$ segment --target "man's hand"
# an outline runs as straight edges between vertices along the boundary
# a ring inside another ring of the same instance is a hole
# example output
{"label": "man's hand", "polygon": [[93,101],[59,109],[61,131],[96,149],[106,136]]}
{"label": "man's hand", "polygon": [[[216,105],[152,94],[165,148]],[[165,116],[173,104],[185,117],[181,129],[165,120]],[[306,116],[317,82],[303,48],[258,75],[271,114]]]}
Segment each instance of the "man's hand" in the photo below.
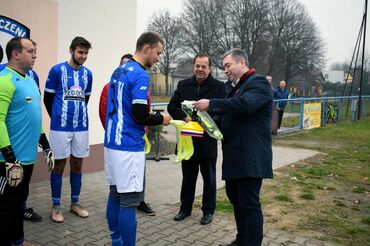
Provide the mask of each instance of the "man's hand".
{"label": "man's hand", "polygon": [[54,162],[54,158],[53,153],[51,149],[45,149],[44,151],[43,149],[44,161],[48,166],[48,170],[49,172],[53,170],[55,161]]}
{"label": "man's hand", "polygon": [[10,163],[6,162],[5,164],[6,170],[6,175],[8,184],[12,187],[14,187],[18,186],[21,182],[23,178],[23,169],[19,161],[15,161],[15,163]]}
{"label": "man's hand", "polygon": [[163,120],[162,125],[166,126],[169,125],[171,118],[172,117],[168,114],[162,114],[163,118]]}
{"label": "man's hand", "polygon": [[198,101],[195,101],[193,104],[193,105],[195,108],[196,109],[200,111],[207,111],[209,108],[209,100],[207,99],[202,99]]}
{"label": "man's hand", "polygon": [[182,120],[185,121],[186,123],[190,121],[191,121],[191,117],[187,116]]}

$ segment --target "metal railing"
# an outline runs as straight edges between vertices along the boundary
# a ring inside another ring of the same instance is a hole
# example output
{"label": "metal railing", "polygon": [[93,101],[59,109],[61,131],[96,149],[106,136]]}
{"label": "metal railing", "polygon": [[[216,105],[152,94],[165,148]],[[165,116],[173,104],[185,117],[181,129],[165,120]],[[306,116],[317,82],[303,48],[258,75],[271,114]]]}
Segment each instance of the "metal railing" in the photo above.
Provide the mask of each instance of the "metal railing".
{"label": "metal railing", "polygon": [[[321,103],[321,126],[325,126],[327,124],[336,124],[348,121],[353,121],[357,118],[358,96],[345,96],[341,97],[328,97],[306,98],[297,98],[274,100],[275,105],[282,101],[287,101],[287,104],[285,108],[281,127],[277,132],[286,132],[303,129],[304,127],[304,105],[308,103]],[[176,129],[172,126],[150,126],[148,133],[148,137],[152,145],[151,151],[148,156],[157,159],[161,156],[175,153],[176,143]],[[370,95],[362,96],[361,105],[361,118],[368,116],[370,116]],[[166,112],[168,103],[164,102],[165,103],[151,103],[152,110],[162,109]],[[328,117],[331,117],[331,121],[328,121]],[[159,139],[157,136],[158,132],[160,135]]]}
{"label": "metal railing", "polygon": [[[290,131],[304,128],[304,105],[308,103],[321,103],[322,108],[321,117],[321,126],[325,126],[327,124],[336,124],[341,122],[350,121],[354,121],[357,117],[358,102],[359,96],[343,96],[341,97],[327,97],[305,98],[297,98],[274,100],[275,105],[282,101],[287,101],[287,104],[284,110],[284,115],[281,129],[278,131],[281,132]],[[370,95],[366,95],[361,97],[361,118],[363,118],[370,115]]]}

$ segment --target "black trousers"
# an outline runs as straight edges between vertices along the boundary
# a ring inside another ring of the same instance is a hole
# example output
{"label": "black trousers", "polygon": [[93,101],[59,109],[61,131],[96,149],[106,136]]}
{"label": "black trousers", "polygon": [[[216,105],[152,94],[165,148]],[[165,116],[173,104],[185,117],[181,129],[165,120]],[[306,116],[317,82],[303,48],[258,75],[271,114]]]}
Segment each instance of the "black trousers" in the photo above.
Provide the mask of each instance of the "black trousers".
{"label": "black trousers", "polygon": [[238,246],[259,246],[262,244],[263,236],[263,218],[260,200],[260,191],[262,184],[262,179],[256,178],[241,178],[243,179],[229,180],[226,181],[226,189],[227,195],[234,208],[234,212],[237,228],[237,236],[236,240]]}
{"label": "black trousers", "polygon": [[187,213],[191,213],[195,195],[197,176],[198,178],[199,168],[203,178],[204,184],[203,189],[202,206],[202,210],[204,214],[208,214],[213,215],[215,210],[216,204],[216,158],[208,159],[198,159],[194,158],[187,161],[182,161],[181,168],[182,166],[182,175],[183,175],[181,191],[180,199],[181,201],[181,205],[180,209]]}
{"label": "black trousers", "polygon": [[282,122],[284,111],[284,109],[280,109],[279,112],[278,127],[279,130]]}
{"label": "black trousers", "polygon": [[[23,224],[23,211],[22,207],[28,196],[29,190],[29,184],[32,174],[34,165],[22,165],[24,173],[23,181],[16,187],[11,187],[8,185],[6,185],[4,192],[0,197],[0,245],[4,246],[11,245],[11,241],[16,240],[22,239],[24,237]],[[0,176],[6,177],[5,163],[0,161]]]}

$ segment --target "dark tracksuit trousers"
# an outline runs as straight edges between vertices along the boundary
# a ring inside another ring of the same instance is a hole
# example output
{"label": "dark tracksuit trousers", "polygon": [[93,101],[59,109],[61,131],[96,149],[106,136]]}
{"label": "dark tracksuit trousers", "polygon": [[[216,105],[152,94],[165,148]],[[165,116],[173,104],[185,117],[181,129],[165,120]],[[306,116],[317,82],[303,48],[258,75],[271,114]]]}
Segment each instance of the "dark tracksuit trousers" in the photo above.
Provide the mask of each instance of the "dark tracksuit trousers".
{"label": "dark tracksuit trousers", "polygon": [[[22,165],[24,173],[23,181],[16,187],[11,187],[7,184],[5,188],[4,192],[0,197],[0,246],[11,246],[11,241],[16,240],[22,239],[24,237],[23,224],[23,204],[26,200],[28,196],[29,190],[29,184],[32,174],[34,165]],[[0,161],[0,176],[5,177],[6,175],[5,163]]]}

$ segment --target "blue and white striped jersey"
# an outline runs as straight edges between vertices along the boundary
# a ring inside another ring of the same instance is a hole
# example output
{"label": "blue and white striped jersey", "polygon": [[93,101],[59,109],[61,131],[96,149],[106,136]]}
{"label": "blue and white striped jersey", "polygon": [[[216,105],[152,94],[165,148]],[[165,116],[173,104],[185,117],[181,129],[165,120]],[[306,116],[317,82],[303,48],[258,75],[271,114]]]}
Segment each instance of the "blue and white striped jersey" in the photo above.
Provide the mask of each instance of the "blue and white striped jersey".
{"label": "blue and white striped jersey", "polygon": [[51,93],[55,93],[55,94],[52,106],[51,125],[49,129],[59,131],[84,131],[88,130],[88,115],[87,106],[85,100],[85,96],[89,96],[91,94],[92,84],[92,72],[82,65],[79,69],[72,68],[67,62],[63,62],[52,67],[48,76],[45,87],[45,91]]}
{"label": "blue and white striped jersey", "polygon": [[136,152],[144,151],[144,141],[143,137],[145,133],[145,126],[136,123],[133,118],[132,109],[132,104],[142,104],[147,105],[149,82],[150,80],[145,68],[135,61],[129,61],[115,70],[112,75],[109,88],[108,95],[106,117],[106,124],[105,139],[104,143],[105,147],[112,149],[125,151]]}
{"label": "blue and white striped jersey", "polygon": [[38,87],[39,87],[39,78],[37,74],[34,70],[30,70],[26,72],[26,74],[35,80]]}

